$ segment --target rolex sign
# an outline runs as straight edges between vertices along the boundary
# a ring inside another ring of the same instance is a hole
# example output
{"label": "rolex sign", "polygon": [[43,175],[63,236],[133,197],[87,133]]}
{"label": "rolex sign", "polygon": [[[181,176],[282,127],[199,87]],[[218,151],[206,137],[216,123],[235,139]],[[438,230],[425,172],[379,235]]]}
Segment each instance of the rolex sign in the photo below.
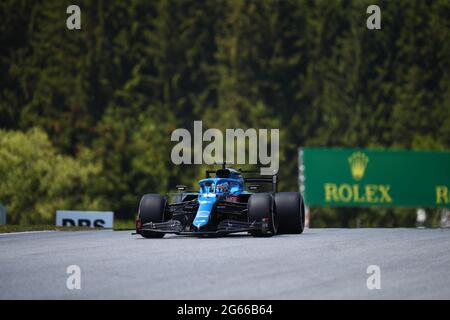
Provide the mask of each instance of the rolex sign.
{"label": "rolex sign", "polygon": [[327,148],[301,148],[299,154],[300,190],[304,196],[307,206],[325,205],[330,206],[394,206],[417,207],[450,207],[450,152],[355,149]]}

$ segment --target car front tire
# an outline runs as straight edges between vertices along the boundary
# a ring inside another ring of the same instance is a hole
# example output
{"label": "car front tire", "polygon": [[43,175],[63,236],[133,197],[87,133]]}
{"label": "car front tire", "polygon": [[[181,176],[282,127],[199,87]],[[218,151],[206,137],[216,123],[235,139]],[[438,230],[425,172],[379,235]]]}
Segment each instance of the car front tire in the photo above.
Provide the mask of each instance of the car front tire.
{"label": "car front tire", "polygon": [[[145,194],[141,199],[139,207],[139,211],[138,216],[141,221],[142,225],[146,223],[152,222],[156,223],[164,221],[164,213],[167,201],[166,198],[158,194]],[[165,234],[163,233],[158,233],[144,230],[140,230],[139,233],[145,238],[163,238]]]}
{"label": "car front tire", "polygon": [[274,200],[272,195],[264,193],[250,195],[248,202],[248,222],[261,222],[265,221],[267,224],[267,230],[255,231],[250,232],[254,237],[263,236],[274,236],[277,232],[278,223],[276,213],[274,210]]}

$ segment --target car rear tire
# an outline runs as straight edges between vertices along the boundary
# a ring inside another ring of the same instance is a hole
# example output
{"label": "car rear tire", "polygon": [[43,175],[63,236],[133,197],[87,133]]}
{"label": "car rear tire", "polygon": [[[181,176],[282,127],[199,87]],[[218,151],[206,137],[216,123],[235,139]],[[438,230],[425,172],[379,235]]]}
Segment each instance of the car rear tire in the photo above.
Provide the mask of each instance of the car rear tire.
{"label": "car rear tire", "polygon": [[278,220],[278,234],[300,234],[304,231],[305,217],[305,211],[303,199],[299,193],[295,192],[283,192],[275,194],[275,207],[276,213]]}
{"label": "car rear tire", "polygon": [[278,222],[274,208],[274,202],[272,194],[260,193],[262,194],[255,194],[251,195],[248,201],[248,222],[263,222],[263,218],[266,220],[268,225],[266,229],[261,231],[254,231],[250,232],[254,237],[263,236],[274,236],[277,232]]}
{"label": "car rear tire", "polygon": [[[141,199],[138,216],[139,216],[142,225],[146,223],[152,222],[156,223],[164,221],[164,213],[167,201],[166,198],[158,194],[145,194]],[[149,231],[144,230],[140,230],[140,234],[145,238],[163,238],[165,234],[163,233],[157,233]]]}

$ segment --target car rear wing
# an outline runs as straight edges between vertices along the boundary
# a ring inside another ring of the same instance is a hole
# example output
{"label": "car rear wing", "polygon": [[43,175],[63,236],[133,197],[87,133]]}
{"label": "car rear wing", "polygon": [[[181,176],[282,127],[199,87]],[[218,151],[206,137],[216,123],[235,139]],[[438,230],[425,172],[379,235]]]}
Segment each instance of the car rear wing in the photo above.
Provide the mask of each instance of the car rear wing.
{"label": "car rear wing", "polygon": [[[272,191],[276,193],[278,190],[278,175],[276,174],[274,175],[266,175],[262,176],[260,175],[257,177],[250,177],[244,176],[243,178],[245,183],[271,183],[272,185]],[[251,171],[237,170],[244,174],[259,174],[259,172],[257,171]]]}
{"label": "car rear wing", "polygon": [[[272,185],[272,190],[273,192],[277,192],[278,188],[278,176],[277,174],[273,175],[262,175],[261,176],[260,171],[251,170],[247,170],[237,169],[242,175],[245,183],[271,183]],[[206,178],[210,178],[211,176],[216,174],[217,170],[207,170],[205,172],[206,174]]]}

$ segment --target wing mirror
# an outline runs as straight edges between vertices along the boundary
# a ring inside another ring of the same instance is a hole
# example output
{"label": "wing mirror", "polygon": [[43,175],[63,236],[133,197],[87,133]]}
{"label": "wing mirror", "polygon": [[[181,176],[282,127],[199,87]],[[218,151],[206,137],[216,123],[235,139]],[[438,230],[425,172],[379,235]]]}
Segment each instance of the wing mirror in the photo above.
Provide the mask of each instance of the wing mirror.
{"label": "wing mirror", "polygon": [[176,189],[180,192],[187,190],[187,186],[183,185],[178,185],[177,184]]}

